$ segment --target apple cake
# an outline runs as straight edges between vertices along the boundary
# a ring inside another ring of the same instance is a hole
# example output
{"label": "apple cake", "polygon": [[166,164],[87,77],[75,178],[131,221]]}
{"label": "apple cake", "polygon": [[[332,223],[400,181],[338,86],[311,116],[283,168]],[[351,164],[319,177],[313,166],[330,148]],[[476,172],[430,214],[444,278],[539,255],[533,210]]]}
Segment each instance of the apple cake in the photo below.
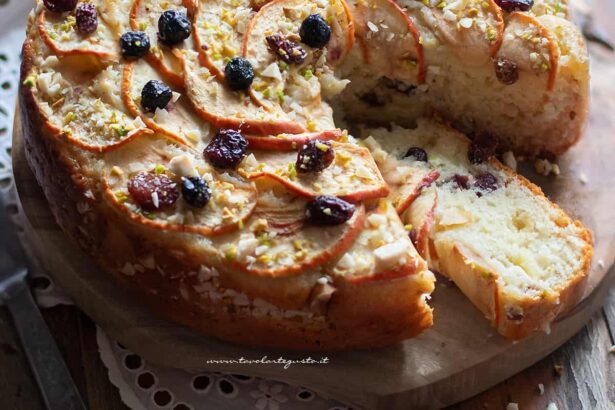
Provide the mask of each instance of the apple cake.
{"label": "apple cake", "polygon": [[[328,0],[87,0],[41,0],[31,13],[23,54],[20,106],[27,159],[61,228],[123,288],[162,317],[225,340],[248,345],[298,349],[331,350],[385,346],[416,336],[434,322],[428,300],[434,288],[434,270],[453,279],[502,334],[515,340],[549,324],[556,315],[575,302],[589,266],[591,235],[544,197],[538,188],[497,162],[493,145],[527,156],[562,153],[578,139],[587,113],[588,62],[583,39],[567,18],[566,2],[545,0]],[[446,124],[421,118],[435,115],[473,137],[472,144]],[[485,217],[507,229],[485,231]],[[467,162],[474,155],[484,157],[479,165]],[[351,123],[350,132],[338,126]],[[389,127],[369,129],[364,124]]]}

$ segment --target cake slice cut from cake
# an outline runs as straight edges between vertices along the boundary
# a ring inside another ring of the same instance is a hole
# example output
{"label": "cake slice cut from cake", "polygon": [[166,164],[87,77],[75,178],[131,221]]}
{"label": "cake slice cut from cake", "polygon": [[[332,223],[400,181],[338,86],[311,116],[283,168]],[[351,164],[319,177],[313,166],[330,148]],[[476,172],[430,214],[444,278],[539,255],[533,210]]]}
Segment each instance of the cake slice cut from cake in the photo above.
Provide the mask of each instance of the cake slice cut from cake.
{"label": "cake slice cut from cake", "polygon": [[592,234],[579,222],[574,220],[556,205],[547,199],[539,188],[486,153],[485,149],[447,126],[431,120],[420,120],[417,128],[411,130],[394,127],[390,130],[384,128],[368,130],[364,142],[372,151],[377,162],[382,166],[391,161],[398,161],[420,173],[430,170],[438,171],[440,176],[431,186],[424,188],[419,196],[401,216],[411,231],[411,237],[430,268],[451,279],[504,336],[519,340],[535,330],[544,329],[561,313],[574,306],[580,296],[592,255]]}

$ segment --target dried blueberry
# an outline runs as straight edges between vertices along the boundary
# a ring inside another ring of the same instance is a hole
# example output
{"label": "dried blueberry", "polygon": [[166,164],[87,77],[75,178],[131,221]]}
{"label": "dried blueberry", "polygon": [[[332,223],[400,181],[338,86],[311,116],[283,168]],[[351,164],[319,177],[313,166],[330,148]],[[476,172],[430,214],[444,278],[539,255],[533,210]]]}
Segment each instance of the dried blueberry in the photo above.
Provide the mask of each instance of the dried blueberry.
{"label": "dried blueberry", "polygon": [[254,71],[251,63],[246,59],[239,57],[235,57],[228,62],[225,68],[225,75],[226,81],[230,88],[235,91],[244,90],[250,87],[254,79]]}
{"label": "dried blueberry", "polygon": [[182,195],[185,201],[191,206],[197,208],[202,208],[206,206],[210,199],[211,195],[211,191],[206,181],[202,178],[198,176],[193,177],[182,177]]}
{"label": "dried blueberry", "polygon": [[521,11],[529,11],[532,7],[534,3],[534,0],[495,0],[495,3],[502,8],[505,12],[512,12],[516,10]]}
{"label": "dried blueberry", "polygon": [[139,58],[144,56],[148,54],[151,45],[149,37],[146,33],[142,32],[126,32],[121,36],[120,41],[121,48],[123,56],[129,58]]}
{"label": "dried blueberry", "polygon": [[507,85],[511,85],[517,82],[519,78],[519,73],[517,64],[512,61],[503,58],[498,58],[494,62],[495,71],[497,79],[502,83]]}
{"label": "dried blueberry", "polygon": [[471,163],[476,165],[481,163],[494,156],[497,148],[497,140],[490,135],[483,133],[475,136],[470,145],[468,151],[468,158]]}
{"label": "dried blueberry", "polygon": [[469,177],[464,175],[455,174],[451,179],[456,185],[459,188],[465,190],[469,188]]}
{"label": "dried blueberry", "polygon": [[296,42],[283,38],[280,34],[267,36],[266,39],[269,49],[281,60],[289,64],[301,64],[307,58],[307,53],[301,46],[301,45]]}
{"label": "dried blueberry", "polygon": [[58,13],[71,11],[74,10],[77,4],[78,0],[43,0],[44,5],[49,11]]}
{"label": "dried blueberry", "polygon": [[77,8],[75,13],[76,23],[76,27],[79,32],[86,35],[95,32],[98,26],[98,18],[96,6],[92,4],[88,3],[81,3]]}
{"label": "dried blueberry", "polygon": [[428,156],[425,150],[419,147],[410,147],[404,156],[404,158],[410,157],[410,156],[414,158],[417,161],[424,162],[428,162]]}
{"label": "dried blueberry", "polygon": [[158,80],[150,80],[144,86],[141,93],[141,104],[145,111],[154,112],[158,109],[165,109],[173,97],[173,93],[169,86]]}
{"label": "dried blueberry", "polygon": [[493,191],[497,189],[497,180],[495,176],[490,173],[486,172],[478,175],[475,179],[474,186],[480,190],[489,192]]}
{"label": "dried blueberry", "polygon": [[134,201],[143,209],[147,211],[153,211],[173,205],[179,197],[179,191],[176,183],[171,180],[167,175],[148,172],[141,172],[129,180],[128,185],[128,190]]}
{"label": "dried blueberry", "polygon": [[191,23],[184,14],[176,10],[168,10],[163,12],[158,21],[159,37],[161,42],[171,46],[180,43],[191,35],[192,30]]}
{"label": "dried blueberry", "polygon": [[331,165],[335,157],[335,153],[329,142],[324,142],[317,140],[313,141],[309,141],[301,147],[298,153],[296,164],[296,171],[299,173],[319,172]]}
{"label": "dried blueberry", "polygon": [[227,129],[221,129],[204,150],[204,157],[217,168],[236,168],[245,156],[248,146],[248,142],[239,131]]}
{"label": "dried blueberry", "polygon": [[331,35],[331,29],[330,27],[323,17],[317,14],[311,14],[301,24],[299,33],[301,38],[301,41],[311,47],[316,48],[323,48],[329,42]]}
{"label": "dried blueberry", "polygon": [[307,204],[306,209],[306,217],[309,222],[316,225],[339,225],[351,219],[356,209],[354,205],[338,198],[333,196],[318,196]]}

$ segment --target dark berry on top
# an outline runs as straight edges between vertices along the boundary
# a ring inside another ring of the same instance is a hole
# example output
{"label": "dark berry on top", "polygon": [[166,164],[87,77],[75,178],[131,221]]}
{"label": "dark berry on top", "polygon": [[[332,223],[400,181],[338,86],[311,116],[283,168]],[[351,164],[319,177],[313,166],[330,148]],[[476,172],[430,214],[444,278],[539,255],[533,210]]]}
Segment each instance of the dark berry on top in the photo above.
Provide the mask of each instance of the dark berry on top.
{"label": "dark berry on top", "polygon": [[425,150],[419,147],[413,147],[409,148],[404,157],[405,158],[409,157],[413,157],[416,161],[424,162],[428,162],[428,156]]}
{"label": "dark berry on top", "polygon": [[128,191],[135,202],[143,209],[147,211],[155,211],[173,205],[178,199],[180,194],[176,183],[171,180],[167,175],[150,172],[141,172],[129,180],[128,185]]}
{"label": "dark berry on top", "polygon": [[519,78],[519,73],[517,64],[507,59],[499,58],[494,61],[494,66],[497,79],[502,83],[507,85],[511,85],[517,82]]}
{"label": "dark berry on top", "polygon": [[306,207],[306,218],[309,223],[316,225],[339,225],[351,219],[356,209],[354,205],[336,197],[332,196],[318,196],[308,203]]}
{"label": "dark berry on top", "polygon": [[78,0],[43,0],[44,5],[49,11],[58,13],[71,11],[74,10],[77,4]]}
{"label": "dark berry on top", "polygon": [[317,14],[311,14],[302,22],[299,33],[301,38],[301,41],[311,47],[316,48],[323,48],[329,42],[331,35],[331,29],[330,27],[323,17]]}
{"label": "dark berry on top", "polygon": [[154,113],[157,108],[162,109],[166,108],[173,96],[173,93],[170,87],[164,83],[158,80],[150,80],[144,86],[141,93],[141,104],[145,111]]}
{"label": "dark berry on top", "polygon": [[126,32],[121,36],[120,41],[121,48],[123,56],[127,58],[139,58],[144,56],[148,54],[151,45],[149,37],[146,33],[142,32]]}
{"label": "dark berry on top", "polygon": [[482,163],[487,160],[491,157],[495,155],[497,147],[497,140],[489,134],[483,133],[475,136],[470,145],[468,151],[468,158],[471,163],[476,165]]}
{"label": "dark berry on top", "polygon": [[178,44],[189,37],[192,31],[192,26],[186,15],[176,10],[168,10],[163,12],[158,21],[159,37],[161,42],[170,46]]}
{"label": "dark berry on top", "polygon": [[232,169],[237,167],[244,158],[246,154],[248,146],[248,142],[239,131],[228,129],[220,129],[205,149],[204,154],[205,159],[218,168],[227,169]]}
{"label": "dark berry on top", "polygon": [[309,141],[301,147],[298,153],[296,164],[296,171],[299,173],[304,173],[319,172],[330,166],[335,157],[335,153],[329,142],[324,142],[317,140],[313,141]]}
{"label": "dark berry on top", "polygon": [[78,5],[75,13],[76,23],[76,27],[79,32],[86,35],[95,32],[98,26],[98,18],[96,6],[90,3],[82,3]]}
{"label": "dark berry on top", "polygon": [[307,58],[307,53],[301,46],[301,45],[296,42],[283,38],[280,34],[267,36],[266,39],[269,49],[281,60],[289,64],[301,64]]}
{"label": "dark berry on top", "polygon": [[493,191],[497,189],[497,180],[495,176],[490,173],[486,172],[478,175],[475,179],[474,186],[480,190],[489,192]]}
{"label": "dark berry on top", "polygon": [[202,178],[198,176],[193,177],[182,177],[182,195],[185,201],[191,206],[197,208],[202,208],[206,206],[211,197],[211,191],[206,181]]}
{"label": "dark berry on top", "polygon": [[463,175],[455,174],[451,179],[459,189],[466,190],[469,188],[469,177],[465,175]]}
{"label": "dark berry on top", "polygon": [[519,11],[529,11],[532,7],[534,3],[534,0],[495,0],[495,3],[502,8],[505,12],[512,12],[516,10]]}
{"label": "dark berry on top", "polygon": [[228,62],[225,68],[225,78],[228,85],[233,91],[245,90],[250,87],[254,79],[254,71],[252,65],[248,60],[241,57],[235,57]]}

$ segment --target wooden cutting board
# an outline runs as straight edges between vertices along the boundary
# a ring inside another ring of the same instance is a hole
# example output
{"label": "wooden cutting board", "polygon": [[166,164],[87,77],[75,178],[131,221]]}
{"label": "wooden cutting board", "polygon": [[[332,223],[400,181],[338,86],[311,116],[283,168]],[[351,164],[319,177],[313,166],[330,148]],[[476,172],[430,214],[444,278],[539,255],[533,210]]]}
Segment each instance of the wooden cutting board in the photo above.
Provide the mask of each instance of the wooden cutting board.
{"label": "wooden cutting board", "polygon": [[[13,140],[13,163],[17,188],[29,224],[26,231],[34,251],[41,263],[82,309],[112,337],[153,363],[195,371],[208,370],[252,375],[304,386],[357,407],[375,409],[437,408],[471,397],[522,370],[549,354],[583,327],[602,303],[614,276],[606,273],[615,260],[615,117],[615,83],[615,56],[600,46],[592,45],[592,107],[589,126],[583,141],[558,161],[563,174],[558,177],[540,177],[524,169],[524,174],[541,186],[548,195],[593,230],[596,242],[595,255],[584,298],[574,310],[552,326],[550,334],[540,333],[526,340],[514,344],[498,336],[479,313],[453,285],[438,283],[431,303],[435,310],[435,326],[416,338],[391,348],[330,354],[272,351],[240,347],[197,334],[188,329],[156,318],[113,285],[105,274],[64,235],[55,223],[44,198],[25,160],[19,117],[16,117]],[[208,359],[259,359],[264,356],[273,359],[329,358],[327,365],[292,365],[286,370],[279,364],[250,364],[207,363]]]}

